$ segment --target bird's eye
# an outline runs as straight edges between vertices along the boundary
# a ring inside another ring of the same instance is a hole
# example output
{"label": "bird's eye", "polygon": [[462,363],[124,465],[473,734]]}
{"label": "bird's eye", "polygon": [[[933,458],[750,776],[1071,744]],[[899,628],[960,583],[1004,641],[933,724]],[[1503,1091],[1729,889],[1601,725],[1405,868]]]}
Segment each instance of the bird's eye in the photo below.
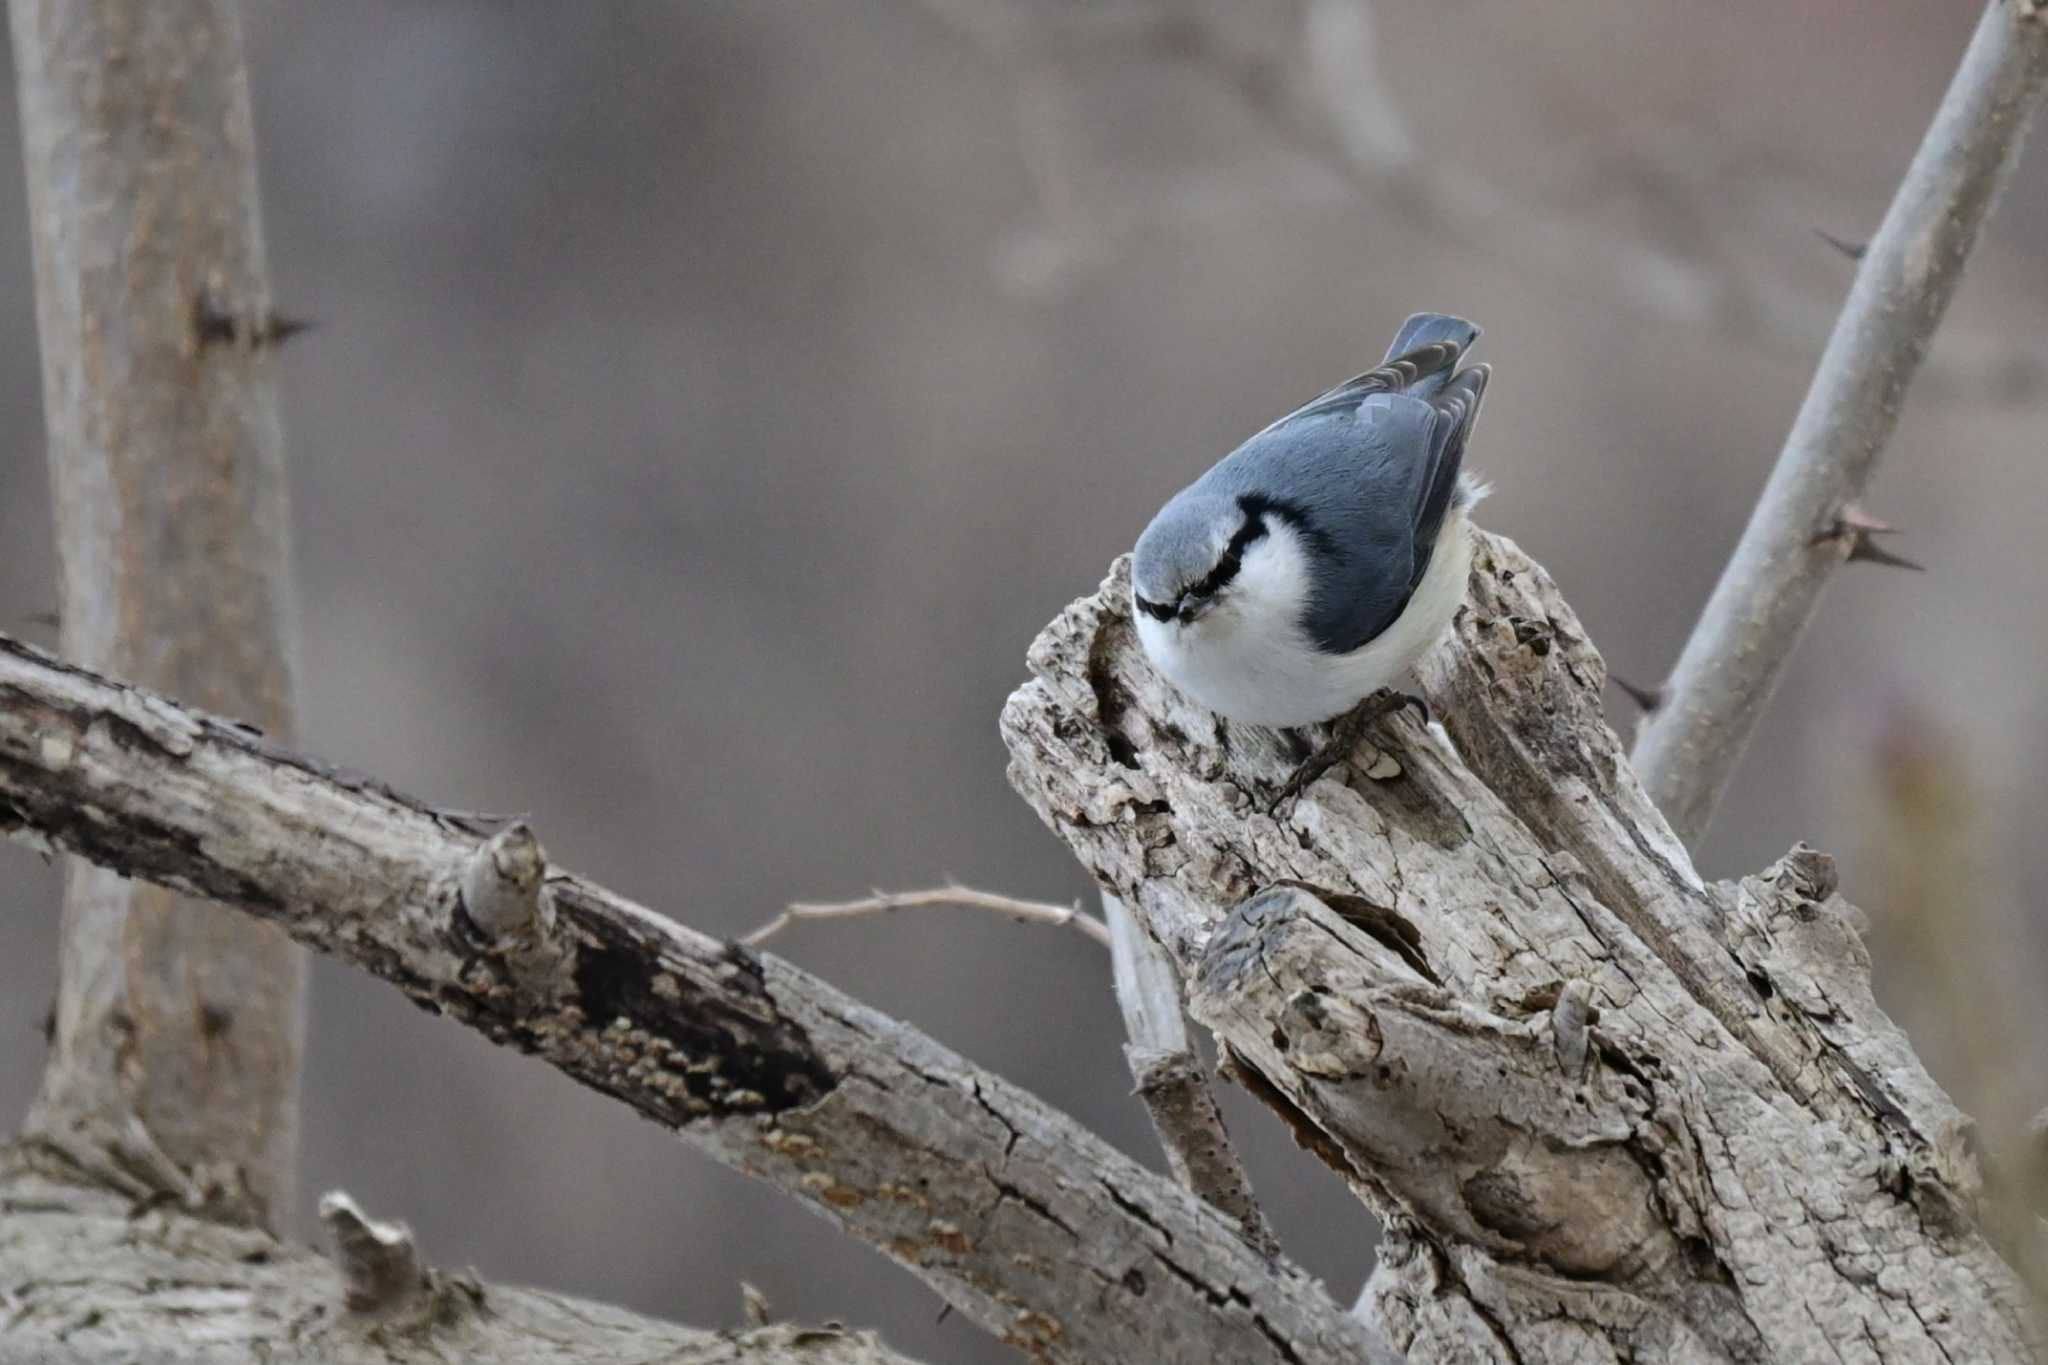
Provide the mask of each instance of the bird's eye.
{"label": "bird's eye", "polygon": [[1173,606],[1154,602],[1140,595],[1134,594],[1134,600],[1140,611],[1161,621],[1167,621],[1173,618],[1177,609]]}

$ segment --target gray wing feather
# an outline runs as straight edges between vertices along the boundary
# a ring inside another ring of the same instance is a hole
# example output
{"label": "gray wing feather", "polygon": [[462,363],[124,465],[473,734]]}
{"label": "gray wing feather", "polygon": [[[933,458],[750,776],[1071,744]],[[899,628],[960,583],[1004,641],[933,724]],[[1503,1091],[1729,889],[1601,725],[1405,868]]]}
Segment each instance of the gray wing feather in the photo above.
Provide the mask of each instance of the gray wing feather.
{"label": "gray wing feather", "polygon": [[1187,491],[1264,500],[1315,546],[1315,581],[1303,625],[1319,649],[1346,654],[1375,638],[1399,615],[1425,571],[1443,523],[1456,500],[1465,445],[1487,383],[1488,367],[1455,368],[1478,329],[1468,322],[1439,314],[1418,314],[1402,327],[1389,362],[1330,390],[1248,440]]}
{"label": "gray wing feather", "polygon": [[1463,457],[1490,375],[1490,366],[1476,365],[1454,375],[1432,402],[1439,419],[1432,434],[1430,467],[1415,524],[1416,556],[1409,589],[1418,586],[1449,510],[1458,500]]}

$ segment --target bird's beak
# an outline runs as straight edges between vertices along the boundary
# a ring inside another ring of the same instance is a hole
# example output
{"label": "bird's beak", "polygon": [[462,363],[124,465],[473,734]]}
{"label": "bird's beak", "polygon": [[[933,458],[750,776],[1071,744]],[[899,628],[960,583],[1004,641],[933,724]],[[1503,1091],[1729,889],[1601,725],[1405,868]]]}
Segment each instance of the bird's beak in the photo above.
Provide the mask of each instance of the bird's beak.
{"label": "bird's beak", "polygon": [[1198,598],[1183,598],[1176,613],[1177,619],[1183,626],[1193,624],[1209,611],[1216,601],[1212,596]]}

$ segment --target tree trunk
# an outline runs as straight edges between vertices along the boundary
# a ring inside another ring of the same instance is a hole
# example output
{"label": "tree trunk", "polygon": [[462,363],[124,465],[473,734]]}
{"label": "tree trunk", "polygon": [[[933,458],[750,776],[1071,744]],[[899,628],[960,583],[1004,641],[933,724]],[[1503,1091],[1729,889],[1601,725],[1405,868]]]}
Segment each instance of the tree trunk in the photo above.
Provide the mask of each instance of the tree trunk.
{"label": "tree trunk", "polygon": [[[229,0],[12,0],[11,18],[28,183],[66,656],[239,716],[278,736],[290,730],[290,611],[283,456],[269,344],[280,332],[269,306],[255,183],[253,137],[237,6]],[[103,1178],[137,1194],[166,1191],[224,1218],[276,1226],[292,1206],[304,958],[281,933],[80,862],[67,869],[54,1048],[28,1129]]]}
{"label": "tree trunk", "polygon": [[[2025,1292],[1978,1222],[1980,1178],[1970,1129],[1870,997],[1867,961],[1827,859],[1804,848],[1740,884],[1706,885],[1640,788],[1598,706],[1605,667],[1546,574],[1506,541],[1482,536],[1465,607],[1420,671],[1442,727],[1401,716],[1379,724],[1381,753],[1363,753],[1271,816],[1266,804],[1295,761],[1273,732],[1229,725],[1179,696],[1147,663],[1130,622],[1127,561],[1049,627],[1029,653],[1035,675],[1004,711],[1012,780],[1111,893],[1122,898],[1180,962],[1195,1017],[1213,1029],[1239,1075],[1384,1219],[1388,1238],[1365,1305],[1396,1347],[1420,1360],[1927,1361],[2031,1359],[2038,1340]],[[2036,1255],[2030,1214],[2001,1243],[2018,1258]]]}

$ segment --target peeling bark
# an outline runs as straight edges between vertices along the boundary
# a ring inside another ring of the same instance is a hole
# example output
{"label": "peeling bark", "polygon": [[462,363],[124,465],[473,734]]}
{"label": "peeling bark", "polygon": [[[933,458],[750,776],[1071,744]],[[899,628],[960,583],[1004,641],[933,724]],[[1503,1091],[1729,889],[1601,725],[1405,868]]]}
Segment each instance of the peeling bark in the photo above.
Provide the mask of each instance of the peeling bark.
{"label": "peeling bark", "polygon": [[[1165,1177],[1146,1171],[1039,1100],[775,958],[693,932],[567,872],[548,870],[529,914],[501,914],[539,849],[525,836],[485,838],[472,817],[438,812],[365,778],[340,775],[241,728],[91,675],[0,636],[0,832],[56,845],[121,873],[233,904],[276,923],[310,946],[390,980],[418,1004],[545,1060],[675,1132],[725,1163],[767,1181],[913,1270],[950,1303],[1036,1360],[1342,1365],[1375,1358],[1372,1334],[1297,1270],[1247,1246],[1234,1223]],[[486,931],[466,898],[483,885],[493,906]]]}
{"label": "peeling bark", "polygon": [[1389,716],[1358,755],[1272,816],[1266,804],[1294,764],[1277,734],[1225,723],[1176,693],[1144,659],[1128,615],[1127,562],[1051,624],[1029,653],[1033,676],[1004,710],[1013,782],[1105,887],[1143,918],[1192,984],[1190,1005],[1260,1096],[1388,1223],[1388,1241],[1364,1307],[1412,1358],[1538,1362],[2032,1359],[2039,1339],[2019,1282],[1981,1229],[1971,1129],[1869,996],[1866,960],[1826,858],[1803,848],[1741,884],[1705,884],[1642,790],[1598,707],[1605,668],[1548,576],[1508,541],[1481,535],[1465,607],[1419,671],[1442,725]]}

